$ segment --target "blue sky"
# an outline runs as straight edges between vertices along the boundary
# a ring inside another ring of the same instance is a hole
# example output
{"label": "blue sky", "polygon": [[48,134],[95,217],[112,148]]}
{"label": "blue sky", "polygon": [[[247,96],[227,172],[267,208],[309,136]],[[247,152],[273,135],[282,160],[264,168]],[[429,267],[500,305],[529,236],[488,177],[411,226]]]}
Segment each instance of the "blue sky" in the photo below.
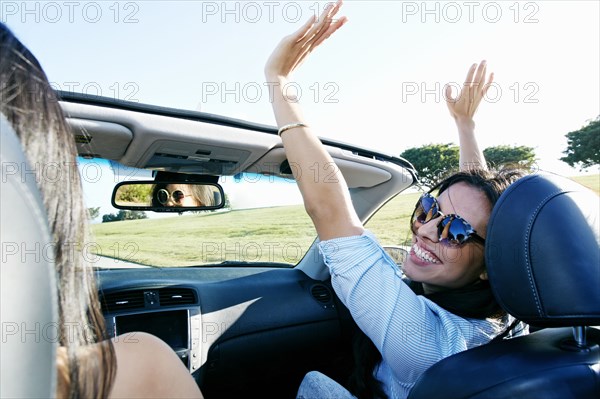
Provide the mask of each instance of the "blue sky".
{"label": "blue sky", "polygon": [[[496,84],[482,104],[476,118],[478,137],[483,148],[502,144],[534,146],[540,168],[567,175],[580,174],[559,160],[566,146],[565,133],[579,128],[600,114],[600,1],[465,1],[449,2],[427,1],[347,1],[341,12],[349,18],[349,22],[305,62],[295,77],[307,120],[321,136],[361,145],[396,155],[408,148],[430,143],[457,142],[455,129],[442,98],[444,84],[451,82],[462,83],[469,65],[485,58],[496,77]],[[274,125],[262,71],[265,60],[281,37],[297,29],[313,12],[321,10],[326,3],[311,1],[292,2],[108,1],[39,2],[1,1],[0,17],[36,55],[56,88],[187,109],[195,109]]]}

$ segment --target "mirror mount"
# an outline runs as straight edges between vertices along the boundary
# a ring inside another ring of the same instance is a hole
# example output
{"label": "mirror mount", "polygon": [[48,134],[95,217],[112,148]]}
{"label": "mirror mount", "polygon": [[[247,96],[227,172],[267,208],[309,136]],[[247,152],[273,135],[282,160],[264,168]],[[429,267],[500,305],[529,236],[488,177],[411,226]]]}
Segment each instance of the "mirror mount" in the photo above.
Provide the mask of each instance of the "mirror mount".
{"label": "mirror mount", "polygon": [[187,182],[210,183],[218,183],[219,176],[207,175],[199,175],[179,173],[174,172],[160,171],[155,171],[154,175],[155,181],[160,182],[170,181],[175,182]]}

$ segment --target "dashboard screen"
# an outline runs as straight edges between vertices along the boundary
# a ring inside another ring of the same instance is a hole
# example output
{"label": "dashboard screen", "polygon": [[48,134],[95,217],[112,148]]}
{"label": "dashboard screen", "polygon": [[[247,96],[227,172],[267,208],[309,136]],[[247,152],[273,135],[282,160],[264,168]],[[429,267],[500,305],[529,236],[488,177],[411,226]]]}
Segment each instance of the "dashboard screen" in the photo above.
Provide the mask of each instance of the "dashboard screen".
{"label": "dashboard screen", "polygon": [[157,336],[175,349],[179,349],[188,348],[188,312],[185,310],[174,310],[176,311],[153,312],[121,316],[115,317],[117,335],[132,332],[145,332]]}

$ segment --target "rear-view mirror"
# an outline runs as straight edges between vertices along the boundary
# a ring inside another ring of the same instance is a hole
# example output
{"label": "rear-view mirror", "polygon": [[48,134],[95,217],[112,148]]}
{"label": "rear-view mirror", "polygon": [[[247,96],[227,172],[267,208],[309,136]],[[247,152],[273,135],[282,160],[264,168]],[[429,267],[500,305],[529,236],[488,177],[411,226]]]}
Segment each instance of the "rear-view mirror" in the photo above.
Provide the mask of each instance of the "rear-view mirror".
{"label": "rear-view mirror", "polygon": [[113,191],[112,204],[116,209],[137,210],[147,210],[159,212],[177,212],[211,210],[222,208],[225,204],[225,195],[221,186],[215,183],[184,182],[170,181],[137,181],[133,182],[123,182],[118,184]]}

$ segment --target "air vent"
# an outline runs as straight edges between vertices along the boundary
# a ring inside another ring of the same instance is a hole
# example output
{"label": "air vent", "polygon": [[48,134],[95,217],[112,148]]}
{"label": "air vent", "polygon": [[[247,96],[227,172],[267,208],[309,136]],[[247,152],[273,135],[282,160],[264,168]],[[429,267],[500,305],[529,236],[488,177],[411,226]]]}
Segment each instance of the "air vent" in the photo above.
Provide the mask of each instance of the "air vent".
{"label": "air vent", "polygon": [[196,296],[194,290],[186,288],[164,288],[159,290],[159,300],[161,306],[171,306],[189,304],[196,304]]}
{"label": "air vent", "polygon": [[130,310],[144,307],[144,296],[143,291],[137,290],[139,291],[124,291],[105,294],[101,300],[102,310],[105,313],[111,313],[123,310]]}
{"label": "air vent", "polygon": [[319,302],[324,304],[330,302],[332,297],[331,293],[329,289],[329,288],[324,285],[320,284],[316,284],[318,285],[314,285],[311,289],[311,293],[314,298]]}

